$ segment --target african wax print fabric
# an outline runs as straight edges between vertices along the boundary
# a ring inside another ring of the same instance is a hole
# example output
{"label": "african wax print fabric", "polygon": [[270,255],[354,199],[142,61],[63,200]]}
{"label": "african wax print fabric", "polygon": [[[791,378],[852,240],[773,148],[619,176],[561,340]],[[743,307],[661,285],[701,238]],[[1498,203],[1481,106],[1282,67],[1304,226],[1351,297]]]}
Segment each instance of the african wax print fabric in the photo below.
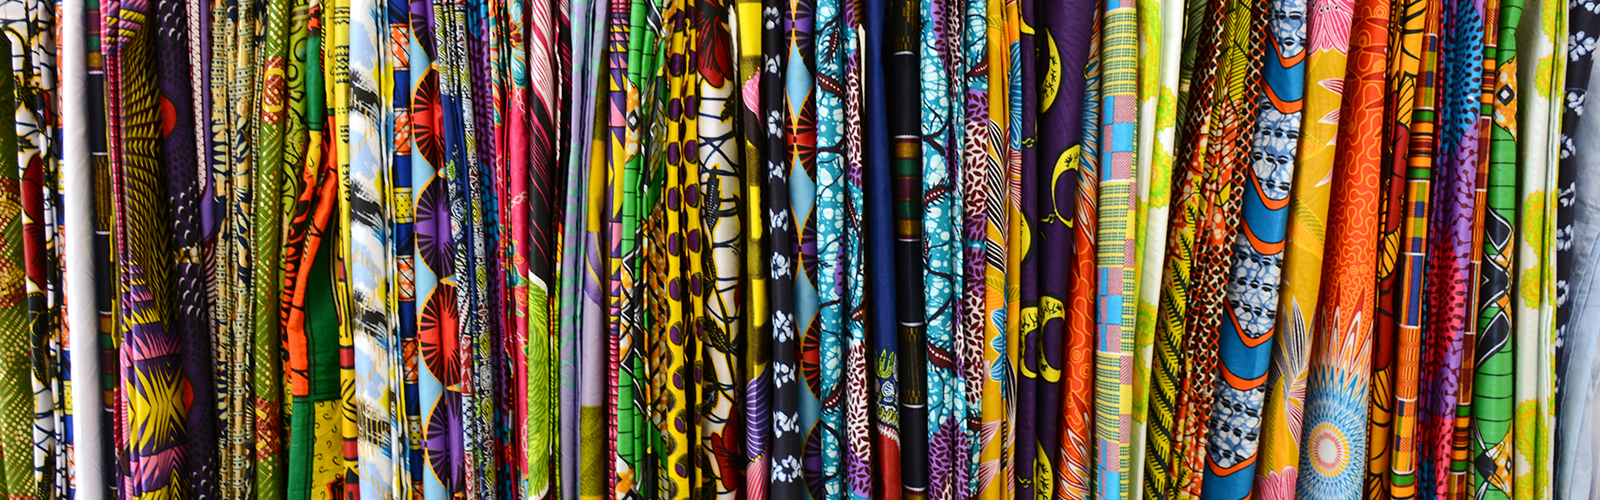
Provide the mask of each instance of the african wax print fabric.
{"label": "african wax print fabric", "polygon": [[1380,196],[1381,143],[1375,139],[1381,134],[1385,93],[1384,66],[1389,15],[1386,2],[1358,1],[1355,5],[1344,100],[1340,110],[1339,148],[1335,161],[1333,195],[1329,206],[1327,258],[1322,283],[1322,296],[1311,335],[1313,347],[1309,364],[1302,437],[1305,443],[1298,467],[1297,498],[1318,495],[1326,498],[1361,499],[1365,468],[1361,467],[1368,445],[1366,433],[1369,383],[1371,379],[1373,321]]}
{"label": "african wax print fabric", "polygon": [[1525,90],[1519,94],[1519,162],[1522,166],[1517,185],[1521,217],[1515,253],[1517,289],[1512,298],[1518,316],[1526,319],[1515,324],[1515,353],[1513,436],[1513,494],[1536,498],[1551,495],[1550,471],[1553,465],[1551,431],[1556,428],[1552,395],[1556,376],[1553,358],[1557,344],[1555,322],[1557,294],[1555,269],[1557,208],[1556,189],[1559,171],[1560,126],[1563,115],[1553,107],[1558,103],[1567,60],[1565,47],[1567,7],[1557,2],[1525,2],[1522,16],[1538,16],[1538,29],[1520,31],[1527,52],[1514,69]]}
{"label": "african wax print fabric", "polygon": [[1266,392],[1266,372],[1278,326],[1272,314],[1278,304],[1286,230],[1298,142],[1290,139],[1300,136],[1304,95],[1305,34],[1298,20],[1305,17],[1303,2],[1276,1],[1269,3],[1269,32],[1263,43],[1262,77],[1267,85],[1258,102],[1257,127],[1251,138],[1252,162],[1242,183],[1241,226],[1235,243],[1232,276],[1227,287],[1227,312],[1217,340],[1216,392],[1210,428],[1202,498],[1241,498],[1251,487],[1257,452],[1261,409]]}
{"label": "african wax print fabric", "polygon": [[1590,69],[1591,6],[1556,1],[1380,0],[328,0],[54,2],[0,1],[11,70],[0,76],[0,164],[0,252],[0,320],[12,324],[0,361],[0,492],[15,498],[746,500],[1586,498],[1593,430],[1577,424],[1596,407],[1588,283],[1592,195],[1583,186],[1594,125],[1580,120]]}
{"label": "african wax print fabric", "polygon": [[1480,286],[1476,294],[1480,311],[1475,346],[1473,393],[1472,457],[1487,464],[1476,468],[1472,478],[1473,490],[1486,498],[1512,498],[1511,479],[1514,399],[1511,377],[1515,361],[1514,325],[1517,318],[1511,306],[1514,241],[1518,219],[1515,213],[1518,101],[1519,79],[1506,73],[1516,72],[1517,29],[1521,22],[1523,2],[1508,0],[1500,4],[1500,33],[1497,38],[1495,119],[1490,141],[1483,246]]}
{"label": "african wax print fabric", "polygon": [[1314,345],[1312,336],[1319,305],[1327,234],[1324,230],[1328,216],[1332,185],[1324,180],[1331,179],[1338,151],[1341,104],[1344,88],[1354,1],[1319,2],[1311,12],[1305,41],[1304,89],[1294,171],[1288,207],[1295,215],[1287,220],[1280,278],[1282,285],[1274,327],[1274,338],[1262,410],[1253,493],[1263,500],[1285,500],[1295,497],[1300,459],[1309,364]]}

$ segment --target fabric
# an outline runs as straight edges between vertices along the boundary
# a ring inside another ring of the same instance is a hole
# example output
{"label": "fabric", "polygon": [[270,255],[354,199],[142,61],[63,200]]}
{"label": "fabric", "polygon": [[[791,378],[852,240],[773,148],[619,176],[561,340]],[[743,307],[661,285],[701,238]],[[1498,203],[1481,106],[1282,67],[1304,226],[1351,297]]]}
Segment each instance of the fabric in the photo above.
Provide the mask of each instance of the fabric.
{"label": "fabric", "polygon": [[1372,356],[1374,279],[1379,231],[1380,175],[1383,158],[1376,138],[1381,132],[1385,93],[1383,67],[1389,18],[1388,5],[1382,2],[1358,2],[1355,6],[1344,103],[1341,107],[1340,145],[1336,160],[1333,193],[1329,207],[1328,258],[1322,282],[1322,298],[1313,328],[1302,438],[1307,443],[1298,468],[1297,495],[1345,499],[1361,498],[1365,472],[1360,465],[1369,445],[1366,435],[1369,381]]}
{"label": "fabric", "polygon": [[1482,274],[1478,296],[1480,312],[1476,344],[1472,438],[1474,462],[1494,463],[1494,467],[1478,467],[1473,478],[1474,490],[1489,498],[1511,498],[1513,494],[1511,471],[1514,405],[1511,376],[1514,369],[1514,311],[1511,306],[1514,239],[1517,229],[1516,202],[1517,114],[1518,80],[1511,75],[1517,65],[1517,29],[1521,19],[1522,1],[1508,0],[1501,4],[1498,44],[1494,129],[1491,133],[1492,155],[1489,159]]}
{"label": "fabric", "polygon": [[[1406,139],[1407,143],[1395,145],[1393,169],[1397,174],[1390,177],[1390,192],[1394,193],[1403,177],[1403,202],[1397,202],[1392,196],[1386,221],[1399,219],[1398,254],[1395,258],[1392,317],[1386,319],[1394,324],[1396,333],[1391,352],[1389,388],[1373,392],[1373,398],[1393,396],[1393,402],[1374,405],[1389,410],[1390,415],[1384,416],[1382,411],[1374,411],[1374,421],[1390,418],[1390,452],[1384,456],[1389,464],[1389,496],[1407,498],[1416,495],[1418,471],[1422,468],[1419,452],[1421,410],[1423,333],[1421,321],[1427,283],[1421,277],[1426,275],[1428,252],[1425,244],[1429,237],[1428,217],[1432,208],[1432,176],[1438,129],[1438,42],[1444,5],[1431,0],[1425,3],[1419,53],[1414,71],[1405,66],[1397,82],[1402,93],[1413,84],[1414,99],[1410,120],[1400,120],[1395,137]],[[1411,64],[1409,55],[1402,55],[1402,64]],[[1384,349],[1377,349],[1375,356],[1386,356]],[[1399,175],[1402,155],[1404,159],[1403,175]],[[1382,440],[1374,439],[1374,447]]]}
{"label": "fabric", "polygon": [[1294,21],[1305,17],[1303,2],[1270,2],[1268,39],[1264,40],[1263,75],[1266,87],[1258,99],[1257,127],[1251,136],[1252,162],[1245,176],[1241,218],[1227,290],[1228,308],[1217,341],[1217,364],[1215,392],[1202,491],[1202,498],[1235,499],[1246,496],[1252,485],[1260,431],[1258,419],[1266,392],[1265,380],[1277,323],[1269,312],[1278,305],[1286,229],[1298,143],[1291,139],[1300,136],[1305,86],[1304,73],[1305,28]]}
{"label": "fabric", "polygon": [[[1345,87],[1345,70],[1349,47],[1349,28],[1353,15],[1353,1],[1314,2],[1306,38],[1303,67],[1305,87],[1300,114],[1302,118],[1288,208],[1295,215],[1286,221],[1279,305],[1274,328],[1275,339],[1268,368],[1253,491],[1264,500],[1283,500],[1295,498],[1302,448],[1308,372],[1323,275],[1324,249],[1330,235],[1325,231],[1331,199],[1334,162],[1339,153],[1340,106]],[[1281,68],[1268,65],[1269,76]]]}
{"label": "fabric", "polygon": [[[1586,238],[1578,232],[1586,226],[1580,219],[1584,207],[1578,205],[1579,183],[1589,161],[1578,143],[1592,129],[1592,125],[1580,128],[1589,83],[1594,79],[1592,54],[1569,49],[1567,73],[1564,81],[1565,107],[1563,111],[1561,162],[1558,167],[1557,189],[1559,193],[1556,230],[1558,235],[1556,262],[1558,290],[1565,289],[1566,295],[1557,299],[1557,346],[1555,398],[1557,422],[1584,417],[1590,392],[1582,381],[1592,377],[1593,366],[1580,360],[1593,351],[1593,343],[1587,340],[1580,322],[1587,305],[1587,292],[1581,285],[1589,267],[1587,254],[1572,247],[1581,244]],[[1553,437],[1556,447],[1552,473],[1552,494],[1559,496],[1588,494],[1591,477],[1576,466],[1581,460],[1583,433],[1557,426]],[[1588,9],[1570,9],[1568,23],[1569,44],[1586,42],[1588,27],[1600,22]]]}
{"label": "fabric", "polygon": [[1514,415],[1513,480],[1514,494],[1536,497],[1550,495],[1551,435],[1555,426],[1553,407],[1556,285],[1555,264],[1556,187],[1558,172],[1561,113],[1553,111],[1560,93],[1566,61],[1565,40],[1566,6],[1558,2],[1539,2],[1538,7],[1525,2],[1523,16],[1539,16],[1538,30],[1518,30],[1527,40],[1518,47],[1526,47],[1526,55],[1518,58],[1532,63],[1516,65],[1517,78],[1533,90],[1519,93],[1519,161],[1522,167],[1518,182],[1518,198],[1522,207],[1521,230],[1517,233],[1516,264],[1517,291],[1512,297],[1517,316],[1527,319],[1517,323],[1514,343],[1525,347],[1513,350],[1516,357],[1514,397],[1517,411]]}
{"label": "fabric", "polygon": [[[64,280],[84,284],[99,282],[95,238],[95,194],[94,167],[89,139],[92,118],[99,110],[92,111],[87,96],[104,88],[91,86],[87,39],[89,35],[86,3],[68,2],[61,5],[61,75],[62,183],[64,226]],[[100,383],[100,345],[95,286],[79,285],[66,290],[68,303],[78,305],[67,310],[64,350],[68,353],[66,367],[73,382],[66,419],[72,423],[68,456],[71,461],[68,495],[109,492],[107,481],[108,452],[104,443],[107,425],[103,417]]]}
{"label": "fabric", "polygon": [[[32,388],[24,386],[29,365],[28,341],[22,338],[28,331],[25,326],[29,309],[24,295],[25,273],[12,272],[6,275],[2,286],[9,291],[0,305],[0,322],[8,326],[7,350],[0,359],[8,386],[0,394],[7,405],[1,423],[7,430],[5,441],[0,441],[0,448],[21,450],[32,448],[31,423],[26,415],[34,407],[29,395]],[[0,155],[0,178],[7,182],[0,189],[0,199],[7,206],[19,208],[0,215],[0,231],[5,235],[0,251],[8,267],[15,269],[22,268],[24,256],[22,241],[23,218],[17,165],[11,163],[15,155]],[[32,455],[19,453],[0,463],[5,479],[6,493],[29,497],[28,491],[34,486]],[[6,116],[8,110],[15,114],[15,85],[9,60],[0,72],[0,116]],[[14,129],[0,128],[0,154],[17,149]],[[8,37],[3,43],[7,51],[12,47]]]}
{"label": "fabric", "polygon": [[1457,430],[1462,423],[1458,407],[1465,387],[1461,379],[1472,372],[1472,364],[1464,362],[1471,282],[1474,228],[1470,225],[1476,210],[1477,171],[1480,160],[1482,90],[1483,16],[1476,4],[1446,2],[1440,44],[1438,122],[1439,142],[1436,148],[1436,178],[1430,198],[1437,201],[1430,215],[1429,230],[1435,237],[1430,243],[1426,310],[1437,311],[1436,319],[1426,323],[1421,377],[1422,397],[1419,419],[1418,470],[1418,496],[1449,498]]}
{"label": "fabric", "polygon": [[1136,316],[1135,281],[1129,271],[1136,266],[1135,201],[1136,152],[1138,125],[1124,109],[1136,109],[1138,96],[1137,82],[1138,68],[1137,8],[1133,1],[1107,2],[1104,8],[1101,49],[1101,110],[1096,124],[1101,130],[1099,199],[1096,255],[1100,281],[1097,312],[1095,395],[1096,401],[1095,455],[1104,458],[1096,463],[1097,495],[1103,498],[1122,498],[1125,492],[1131,495],[1128,471],[1133,454],[1123,443],[1130,441],[1133,406],[1129,383],[1133,378],[1134,325]]}
{"label": "fabric", "polygon": [[0,282],[12,284],[11,398],[0,398],[2,493],[19,498],[136,497],[841,500],[1160,498],[1528,498],[1588,496],[1591,430],[1573,424],[1594,411],[1588,292],[1587,126],[1578,120],[1588,83],[1588,45],[1587,5],[1569,26],[1564,2],[1438,1],[741,0],[453,0],[56,3],[0,1],[11,44],[12,147],[16,183],[1,182]]}
{"label": "fabric", "polygon": [[1175,155],[1170,151],[1175,143],[1178,107],[1179,57],[1185,52],[1183,36],[1185,2],[1145,0],[1138,5],[1140,52],[1139,121],[1137,162],[1136,265],[1137,315],[1135,320],[1133,350],[1136,355],[1132,391],[1133,425],[1130,442],[1132,457],[1128,472],[1130,493],[1143,487],[1150,388],[1154,337],[1161,295],[1164,288],[1162,284]]}

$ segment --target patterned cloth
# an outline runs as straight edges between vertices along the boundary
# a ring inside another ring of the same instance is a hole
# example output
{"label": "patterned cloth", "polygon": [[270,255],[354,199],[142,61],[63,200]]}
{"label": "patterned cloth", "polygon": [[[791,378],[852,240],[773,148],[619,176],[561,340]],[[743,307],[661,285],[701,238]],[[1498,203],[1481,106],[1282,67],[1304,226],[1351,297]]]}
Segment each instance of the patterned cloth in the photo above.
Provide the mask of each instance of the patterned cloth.
{"label": "patterned cloth", "polygon": [[298,0],[71,3],[1,0],[14,102],[0,148],[17,180],[1,187],[0,232],[1,320],[15,325],[7,379],[2,493],[19,498],[113,497],[620,500],[867,500],[1215,498],[1527,498],[1587,496],[1590,430],[1567,424],[1592,413],[1586,238],[1590,239],[1581,108],[1589,79],[1589,6],[1553,1],[1471,0],[1344,1],[838,0]]}
{"label": "patterned cloth", "polygon": [[1373,307],[1381,189],[1379,178],[1383,159],[1377,138],[1381,134],[1385,93],[1383,65],[1389,16],[1388,3],[1362,0],[1355,5],[1350,52],[1350,69],[1346,78],[1332,199],[1329,208],[1329,257],[1323,273],[1321,300],[1313,329],[1302,437],[1304,444],[1298,468],[1297,495],[1351,500],[1361,497],[1366,437],[1369,380],[1371,376]]}

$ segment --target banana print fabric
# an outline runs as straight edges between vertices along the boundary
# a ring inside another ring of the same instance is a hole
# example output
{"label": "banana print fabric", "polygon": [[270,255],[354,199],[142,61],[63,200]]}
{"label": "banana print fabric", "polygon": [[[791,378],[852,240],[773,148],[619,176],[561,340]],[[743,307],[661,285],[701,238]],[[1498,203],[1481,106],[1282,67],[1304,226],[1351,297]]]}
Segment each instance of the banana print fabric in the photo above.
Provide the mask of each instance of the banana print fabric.
{"label": "banana print fabric", "polygon": [[2,74],[0,167],[0,331],[11,335],[0,359],[0,492],[11,498],[747,500],[1588,498],[1591,431],[1577,424],[1596,407],[1588,299],[1590,204],[1582,107],[1591,75],[1592,5],[1548,0],[391,0],[110,0],[104,3],[0,2],[10,70]]}

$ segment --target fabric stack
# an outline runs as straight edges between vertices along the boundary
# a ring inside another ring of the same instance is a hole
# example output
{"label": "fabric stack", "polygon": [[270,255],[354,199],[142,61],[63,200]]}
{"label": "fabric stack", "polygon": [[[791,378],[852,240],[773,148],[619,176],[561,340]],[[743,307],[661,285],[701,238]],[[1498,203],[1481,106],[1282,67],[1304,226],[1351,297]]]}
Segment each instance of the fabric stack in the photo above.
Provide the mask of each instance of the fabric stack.
{"label": "fabric stack", "polygon": [[0,494],[9,500],[84,499],[609,500],[1598,500],[1600,496],[1600,178],[1600,121],[1582,119],[1600,28],[1600,2],[1548,0],[318,0],[0,0],[0,127]]}

